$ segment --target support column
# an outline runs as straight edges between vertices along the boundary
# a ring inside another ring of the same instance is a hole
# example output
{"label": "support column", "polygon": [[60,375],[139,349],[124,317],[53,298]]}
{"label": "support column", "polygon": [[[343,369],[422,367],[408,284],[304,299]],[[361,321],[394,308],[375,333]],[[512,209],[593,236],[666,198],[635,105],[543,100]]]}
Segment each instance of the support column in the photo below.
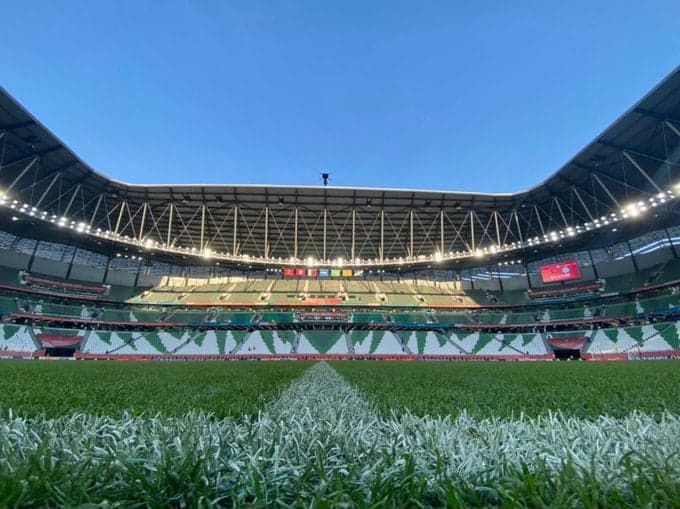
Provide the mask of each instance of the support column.
{"label": "support column", "polygon": [[65,278],[69,280],[71,273],[74,262],[78,248],[74,248],[73,254],[70,261],[66,274]]}
{"label": "support column", "polygon": [[528,289],[532,289],[532,286],[529,271],[527,263],[523,264],[525,271],[527,281]]}
{"label": "support column", "polygon": [[630,253],[634,268],[635,272],[639,272],[639,270],[635,256],[633,253],[632,249],[628,240],[626,240],[626,245],[628,248]]}
{"label": "support column", "polygon": [[32,269],[38,246],[40,241],[38,239],[36,242],[27,266],[27,270],[29,273]]}
{"label": "support column", "polygon": [[599,275],[592,256],[591,250],[587,250],[593,271],[595,279],[599,279]]}
{"label": "support column", "polygon": [[106,283],[108,276],[109,271],[111,263],[113,259],[113,256],[109,256],[107,260],[107,261],[103,277],[102,282],[102,284]]}
{"label": "support column", "polygon": [[133,286],[136,287],[138,286],[139,278],[142,266],[142,258],[140,255],[138,267],[136,273],[134,281]]}

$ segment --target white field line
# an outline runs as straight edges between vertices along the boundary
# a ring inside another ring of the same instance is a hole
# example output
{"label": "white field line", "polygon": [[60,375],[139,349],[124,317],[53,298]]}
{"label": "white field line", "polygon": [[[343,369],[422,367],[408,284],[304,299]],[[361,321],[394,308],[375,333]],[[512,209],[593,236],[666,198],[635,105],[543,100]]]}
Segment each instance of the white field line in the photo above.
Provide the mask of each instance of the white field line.
{"label": "white field line", "polygon": [[0,475],[18,473],[37,456],[48,467],[77,471],[84,464],[95,470],[102,483],[123,483],[132,467],[141,468],[150,478],[177,467],[179,476],[187,458],[205,471],[204,482],[218,493],[228,492],[244,501],[255,495],[271,504],[279,499],[313,498],[342,479],[362,488],[369,503],[373,483],[399,479],[412,464],[416,475],[432,486],[445,477],[478,482],[500,479],[515,466],[541,464],[557,471],[568,461],[594,474],[608,486],[626,487],[631,478],[625,462],[631,461],[650,469],[659,468],[680,474],[680,418],[667,414],[656,420],[639,412],[622,419],[603,417],[588,421],[554,414],[538,418],[500,419],[475,419],[465,414],[455,417],[418,417],[408,413],[382,416],[327,363],[316,364],[295,381],[257,417],[218,421],[203,413],[192,413],[182,417],[126,417],[119,419],[82,415],[51,419],[42,418],[20,419],[10,414],[0,418]]}

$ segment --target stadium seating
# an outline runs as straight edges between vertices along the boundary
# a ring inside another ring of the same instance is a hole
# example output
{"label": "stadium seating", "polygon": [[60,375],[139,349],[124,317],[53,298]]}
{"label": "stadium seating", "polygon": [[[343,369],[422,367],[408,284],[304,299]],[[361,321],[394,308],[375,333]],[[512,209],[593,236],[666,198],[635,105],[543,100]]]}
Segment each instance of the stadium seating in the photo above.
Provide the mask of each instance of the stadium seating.
{"label": "stadium seating", "polygon": [[32,335],[32,331],[27,327],[11,324],[5,324],[0,327],[0,350],[24,352],[33,352],[37,350],[39,346],[33,338]]}
{"label": "stadium seating", "polygon": [[63,294],[65,295],[83,297],[100,297],[108,292],[109,287],[105,285],[78,282],[65,280],[61,280],[44,276],[38,276],[22,272],[19,272],[20,281],[28,287],[49,293]]}
{"label": "stadium seating", "polygon": [[651,325],[644,325],[621,328],[600,329],[595,332],[588,350],[588,354],[625,353],[639,351],[646,352],[676,350],[680,349],[678,341],[678,322],[662,323]]}
{"label": "stadium seating", "polygon": [[32,274],[22,274],[8,269],[0,270],[3,281],[0,310],[4,321],[0,339],[0,353],[38,355],[59,347],[76,350],[81,358],[220,358],[249,359],[274,357],[319,358],[343,357],[413,359],[482,359],[505,360],[551,358],[554,349],[579,350],[584,358],[592,359],[639,355],[665,355],[680,350],[678,320],[680,315],[679,260],[672,260],[626,277],[613,277],[591,284],[580,284],[538,291],[462,289],[459,284],[422,279],[398,280],[377,280],[265,279],[234,277],[218,279],[164,278],[161,284],[126,301],[109,301],[116,287],[55,280]]}

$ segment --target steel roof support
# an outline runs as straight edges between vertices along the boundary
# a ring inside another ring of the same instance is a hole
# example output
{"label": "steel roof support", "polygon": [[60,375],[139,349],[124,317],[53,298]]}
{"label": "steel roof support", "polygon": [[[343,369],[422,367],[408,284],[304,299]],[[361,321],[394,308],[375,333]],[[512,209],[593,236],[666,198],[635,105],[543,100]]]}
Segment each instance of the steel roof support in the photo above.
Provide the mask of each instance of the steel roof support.
{"label": "steel roof support", "polygon": [[298,208],[296,204],[294,211],[294,259],[297,260],[298,258]]}
{"label": "steel roof support", "polygon": [[533,208],[535,212],[541,231],[544,236],[546,234],[540,214],[538,209],[536,205],[534,205]]}
{"label": "steel roof support", "polygon": [[444,228],[444,210],[440,209],[439,215],[440,223],[440,246],[439,250],[442,255],[443,255],[445,251]]}
{"label": "steel roof support", "polygon": [[58,179],[60,178],[61,174],[62,173],[56,173],[53,177],[45,190],[42,194],[39,199],[35,204],[34,207],[39,208],[42,202]]}
{"label": "steel roof support", "polygon": [[0,150],[0,173],[1,173],[4,163],[6,148],[8,138],[4,132],[3,132],[1,137],[2,141],[2,150]]}
{"label": "steel roof support", "polygon": [[142,243],[143,237],[145,224],[148,205],[147,202],[144,202],[143,205],[141,221],[140,225],[138,241]]}
{"label": "steel roof support", "polygon": [[680,137],[680,131],[674,124],[667,120],[666,119],[665,124],[673,133]]}
{"label": "steel roof support", "polygon": [[323,228],[322,249],[322,259],[327,261],[327,209],[328,208],[324,207],[323,212]]}
{"label": "steel roof support", "polygon": [[119,211],[117,219],[114,230],[114,235],[118,235],[118,233],[124,209],[125,201],[123,201],[119,203]]}
{"label": "steel roof support", "polygon": [[[23,177],[36,163],[41,158],[38,156],[31,158],[30,160],[19,174],[8,187],[6,191],[11,191],[14,187]],[[1,173],[2,169],[15,163],[11,163],[0,168]]]}
{"label": "steel roof support", "polygon": [[351,257],[353,261],[356,260],[355,244],[356,236],[356,209],[357,208],[353,207],[351,217],[352,215],[352,220],[351,243]]}
{"label": "steel roof support", "polygon": [[409,212],[410,231],[409,242],[409,248],[408,257],[412,259],[415,258],[414,247],[414,210],[412,207]]}
{"label": "steel roof support", "polygon": [[170,247],[171,245],[171,235],[173,223],[174,207],[175,209],[173,201],[170,204],[169,216],[167,232],[166,243],[166,247]]}
{"label": "steel roof support", "polygon": [[264,235],[264,257],[268,259],[269,253],[269,208],[267,205],[265,208],[265,212]]}
{"label": "steel roof support", "polygon": [[202,203],[201,208],[201,213],[200,234],[199,249],[202,254],[204,250],[205,228],[205,221],[206,207],[205,203]]}
{"label": "steel roof support", "polygon": [[233,212],[234,210],[233,227],[232,250],[232,255],[237,257],[238,251],[238,246],[237,242],[238,236],[238,216],[239,210],[238,205],[234,205]]}
{"label": "steel roof support", "polygon": [[471,240],[471,247],[473,251],[474,251],[476,247],[475,240],[474,218],[475,213],[473,209],[471,209],[470,212],[470,220]]}
{"label": "steel roof support", "polygon": [[594,217],[585,203],[578,190],[575,186],[572,185],[571,188],[572,192],[575,194],[581,205],[587,214],[591,222],[594,220]]}
{"label": "steel roof support", "polygon": [[620,204],[613,195],[597,174],[593,173],[592,177],[603,189],[607,195],[618,208],[622,208]]}
{"label": "steel roof support", "polygon": [[89,221],[89,226],[92,227],[97,214],[101,203],[103,198],[103,194],[100,193],[98,196],[97,201]]}
{"label": "steel roof support", "polygon": [[498,213],[495,209],[493,212],[493,216],[495,223],[496,235],[497,245],[499,246],[501,245],[500,234],[498,218]]}
{"label": "steel roof support", "polygon": [[570,226],[568,222],[560,204],[557,195],[553,197],[554,202],[556,205],[559,212],[564,223],[565,228],[566,227]]}
{"label": "steel roof support", "polygon": [[68,214],[77,194],[80,190],[82,185],[78,184],[75,188],[75,189],[62,216],[68,216]]}
{"label": "steel roof support", "polygon": [[645,178],[653,187],[657,192],[662,192],[662,191],[653,179],[650,177],[630,154],[628,151],[624,150],[623,149],[622,154]]}
{"label": "steel roof support", "polygon": [[379,258],[382,263],[384,256],[384,208],[381,208],[380,215],[380,235]]}

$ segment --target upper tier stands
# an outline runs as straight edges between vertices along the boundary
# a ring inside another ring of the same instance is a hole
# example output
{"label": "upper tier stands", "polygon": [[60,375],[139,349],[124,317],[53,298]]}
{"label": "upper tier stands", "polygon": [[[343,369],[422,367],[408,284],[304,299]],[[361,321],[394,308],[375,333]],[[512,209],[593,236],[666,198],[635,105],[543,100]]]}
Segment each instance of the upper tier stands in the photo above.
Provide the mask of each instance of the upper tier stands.
{"label": "upper tier stands", "polygon": [[129,302],[142,302],[150,304],[185,305],[274,306],[344,305],[349,306],[417,307],[452,308],[528,305],[534,303],[571,303],[575,300],[591,300],[603,295],[629,292],[680,279],[680,260],[671,260],[632,274],[570,284],[556,284],[528,290],[507,290],[501,291],[474,289],[462,289],[460,282],[445,282],[422,279],[385,280],[375,279],[248,279],[236,276],[207,279],[169,277],[162,278],[161,284],[132,298]]}

